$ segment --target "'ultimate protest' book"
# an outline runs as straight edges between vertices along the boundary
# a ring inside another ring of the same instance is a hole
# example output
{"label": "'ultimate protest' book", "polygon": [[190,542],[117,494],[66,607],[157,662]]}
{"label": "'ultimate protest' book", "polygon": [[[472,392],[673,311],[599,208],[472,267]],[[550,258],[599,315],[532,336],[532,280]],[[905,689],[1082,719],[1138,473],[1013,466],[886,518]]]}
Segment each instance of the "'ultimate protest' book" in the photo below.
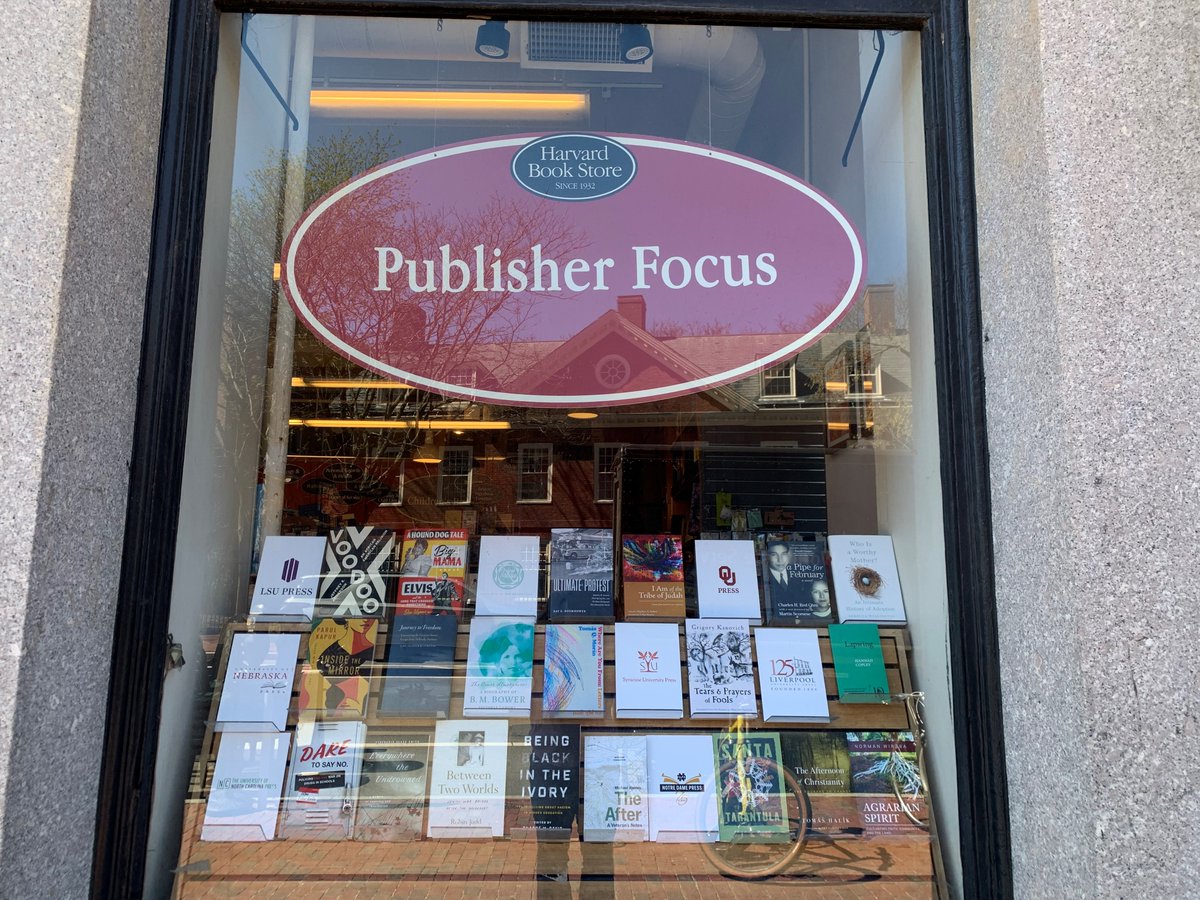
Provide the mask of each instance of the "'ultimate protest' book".
{"label": "'ultimate protest' book", "polygon": [[289,734],[276,732],[256,733],[241,732],[224,734],[219,745],[201,833],[201,841],[265,841],[274,839],[290,741]]}
{"label": "'ultimate protest' book", "polygon": [[504,832],[506,773],[509,737],[507,721],[494,719],[480,720],[444,720],[437,723],[429,787],[429,811],[427,833],[430,838],[488,838],[502,836]]}
{"label": "'ultimate protest' book", "polygon": [[286,728],[301,634],[242,633],[233,635],[222,688],[215,728],[219,731],[284,731]]}
{"label": "'ultimate protest' book", "polygon": [[648,840],[648,805],[646,795],[647,771],[647,737],[633,735],[598,734],[584,736],[584,815],[583,830],[584,840],[602,842],[611,841],[634,842]]}
{"label": "'ultimate protest' book", "polygon": [[742,734],[741,747],[731,735],[715,733],[712,737],[716,765],[719,801],[719,840],[724,841],[740,841],[775,842],[788,840],[789,826],[781,764],[780,738],[777,732]]}
{"label": "'ultimate protest' book", "polygon": [[536,616],[539,591],[540,561],[540,539],[536,536],[519,535],[515,536],[484,535],[480,540],[479,570],[476,586],[476,616]]}
{"label": "'ultimate protest' book", "polygon": [[883,624],[904,624],[906,617],[892,538],[886,535],[829,535],[830,566],[840,623],[868,622]]}
{"label": "'ultimate protest' book", "polygon": [[342,840],[351,837],[360,774],[365,727],[362,722],[317,722],[302,719],[296,729],[286,797],[283,837],[296,840]]}
{"label": "'ultimate protest' book", "polygon": [[561,528],[551,530],[550,558],[549,618],[553,621],[577,621],[604,622],[613,620],[613,533],[610,529]]}
{"label": "'ultimate protest' book", "polygon": [[604,715],[604,627],[600,625],[568,624],[548,624],[545,631],[544,681],[543,690],[543,714],[548,717],[596,717]]}
{"label": "'ultimate protest' book", "polygon": [[404,534],[399,566],[396,605],[397,615],[436,614],[462,616],[469,534],[465,529],[407,529]]}
{"label": "'ultimate protest' book", "polygon": [[543,840],[570,840],[579,809],[579,774],[581,743],[580,726],[564,724],[533,724],[510,727],[509,739],[506,831],[510,837]]}
{"label": "'ultimate protest' book", "polygon": [[694,546],[699,614],[701,618],[717,618],[744,619],[754,624],[760,624],[762,615],[758,584],[758,575],[754,542],[749,540],[696,540]]}
{"label": "'ultimate protest' book", "polygon": [[468,648],[466,682],[464,697],[464,716],[528,716],[531,703],[534,635],[534,618],[519,617],[476,616],[471,622]]}
{"label": "'ultimate protest' book", "polygon": [[663,842],[712,842],[718,839],[718,823],[715,774],[712,738],[707,734],[652,734],[647,737],[647,784],[649,807],[649,840]]}
{"label": "'ultimate protest' book", "polygon": [[314,713],[324,717],[362,718],[369,690],[370,667],[373,663],[379,623],[377,619],[323,619],[316,622],[308,640],[308,661],[302,673],[299,709],[300,713]]}
{"label": "'ultimate protest' book", "polygon": [[682,542],[678,536],[669,534],[622,536],[622,592],[624,616],[627,620],[683,619],[686,611],[682,550]]}
{"label": "'ultimate protest' book", "polygon": [[764,720],[768,722],[828,722],[830,717],[817,631],[813,629],[771,628],[755,629],[754,636]]}
{"label": "'ultimate protest' book", "polygon": [[388,733],[373,727],[363,750],[354,835],[355,840],[396,842],[420,839],[422,833],[431,736],[427,733]]}
{"label": "'ultimate protest' book", "polygon": [[379,703],[379,713],[386,715],[434,717],[443,717],[449,714],[454,655],[458,636],[458,621],[456,617],[443,615],[413,615],[395,617],[389,635]]}
{"label": "'ultimate protest' book", "polygon": [[256,576],[254,593],[251,600],[250,616],[261,619],[280,621],[311,621],[320,579],[326,539],[319,536],[268,536],[265,541]]}
{"label": "'ultimate protest' book", "polygon": [[616,714],[618,718],[645,718],[678,719],[683,717],[681,665],[678,625],[664,623],[616,623],[615,629]]}
{"label": "'ultimate protest' book", "polygon": [[762,574],[767,623],[771,625],[795,625],[820,626],[829,624],[833,618],[832,596],[825,565],[825,546],[823,541],[807,540],[799,533],[768,534],[763,544],[762,559]]}
{"label": "'ultimate protest' book", "polygon": [[341,617],[382,619],[386,615],[390,578],[394,574],[393,555],[395,534],[387,529],[367,527],[345,527],[332,530],[327,534],[322,573],[314,616],[321,618]]}
{"label": "'ultimate protest' book", "polygon": [[690,712],[692,718],[733,718],[742,713],[753,718],[757,713],[750,630],[747,621],[736,619],[689,619],[686,623],[686,643]]}
{"label": "'ultimate protest' book", "polygon": [[839,698],[841,703],[886,703],[890,701],[890,693],[877,624],[837,624],[829,626],[829,636]]}

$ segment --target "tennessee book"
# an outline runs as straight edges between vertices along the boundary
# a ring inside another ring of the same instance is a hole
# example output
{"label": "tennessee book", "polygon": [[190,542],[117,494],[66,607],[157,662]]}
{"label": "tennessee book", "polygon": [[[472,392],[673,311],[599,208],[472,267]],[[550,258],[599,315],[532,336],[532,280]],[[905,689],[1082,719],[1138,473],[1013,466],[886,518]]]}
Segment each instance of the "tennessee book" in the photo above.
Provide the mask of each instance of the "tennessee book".
{"label": "tennessee book", "polygon": [[634,735],[597,734],[584,736],[584,811],[583,834],[585,841],[606,842],[638,842],[648,840],[647,767],[647,737]]}
{"label": "tennessee book", "polygon": [[544,677],[543,692],[543,715],[547,717],[599,717],[604,715],[604,626],[580,624],[548,624],[545,629]]}
{"label": "tennessee book", "polygon": [[818,632],[814,629],[764,628],[755,629],[754,637],[764,722],[829,722],[830,718],[824,673],[819,647]]}
{"label": "tennessee book", "polygon": [[917,760],[917,748],[911,732],[847,732],[846,739],[855,801],[867,836],[922,833],[922,829],[904,812],[896,795],[898,789],[914,817],[920,821],[927,821],[924,786]]}
{"label": "tennessee book", "polygon": [[308,661],[302,672],[299,712],[325,717],[362,718],[369,691],[370,667],[373,663],[379,623],[376,619],[334,619],[318,620],[308,638]]}
{"label": "tennessee book", "polygon": [[267,536],[257,572],[250,610],[251,617],[274,621],[311,621],[320,578],[326,538],[318,536]]}
{"label": "tennessee book", "polygon": [[680,536],[666,534],[650,535],[625,535],[622,539],[622,592],[624,616],[627,620],[683,619],[686,611],[682,548]]}
{"label": "tennessee book", "polygon": [[320,618],[384,618],[387,611],[389,583],[394,573],[393,554],[395,534],[387,529],[367,527],[345,527],[330,531],[326,539],[324,561],[314,615]]}
{"label": "tennessee book", "polygon": [[618,718],[642,718],[683,719],[682,682],[678,625],[668,623],[616,623],[615,631],[616,714]]}
{"label": "tennessee book", "polygon": [[269,841],[275,836],[290,739],[288,734],[275,732],[259,733],[224,733],[219,745],[200,838],[204,841]]}
{"label": "tennessee book", "polygon": [[751,733],[737,737],[727,734],[712,735],[717,774],[719,841],[781,842],[788,840],[789,828],[783,778],[781,771],[781,751],[779,734],[774,732]]}
{"label": "tennessee book", "polygon": [[562,724],[534,724],[510,726],[506,799],[506,832],[511,838],[557,841],[567,841],[571,839],[579,807],[579,776],[581,737],[579,725]]}
{"label": "tennessee book", "polygon": [[479,570],[476,585],[476,616],[536,616],[540,577],[540,538],[533,535],[486,535],[480,538]]}
{"label": "tennessee book", "polygon": [[430,838],[489,838],[502,836],[504,832],[506,773],[509,737],[507,721],[494,719],[480,720],[444,720],[437,723],[429,789],[429,809],[427,833]]}
{"label": "tennessee book", "polygon": [[688,619],[685,626],[690,712],[692,718],[733,718],[740,714],[756,717],[757,709],[749,624],[743,619]]}
{"label": "tennessee book", "polygon": [[398,571],[397,615],[462,615],[469,535],[465,529],[407,529],[404,534]]}
{"label": "tennessee book", "polygon": [[647,735],[648,777],[649,840],[659,842],[712,842],[718,839],[718,825],[712,740],[709,734]]}
{"label": "tennessee book", "polygon": [[454,655],[458,636],[458,621],[456,617],[443,615],[398,616],[393,620],[389,634],[378,709],[382,715],[429,717],[444,717],[449,714]]}
{"label": "tennessee book", "polygon": [[863,834],[864,825],[852,782],[850,755],[846,732],[825,730],[790,730],[781,732],[781,745],[784,763],[808,794],[810,811],[807,823],[811,832],[821,835]]}
{"label": "tennessee book", "polygon": [[834,624],[829,627],[829,637],[839,699],[843,703],[889,703],[890,693],[880,640],[878,626],[873,624]]}
{"label": "tennessee book", "polygon": [[529,716],[531,703],[535,621],[532,617],[477,616],[471,621],[468,647],[466,679],[463,706],[465,716]]}
{"label": "tennessee book", "polygon": [[796,625],[817,627],[829,624],[834,619],[831,595],[825,563],[825,546],[823,541],[805,539],[803,535],[794,533],[775,533],[765,536],[762,553],[762,576],[767,623],[771,625]]}
{"label": "tennessee book", "polygon": [[397,842],[421,839],[422,833],[431,735],[427,733],[388,733],[372,727],[363,751],[354,836],[355,840]]}
{"label": "tennessee book", "polygon": [[552,622],[575,621],[604,622],[613,620],[613,533],[611,529],[560,528],[551,530],[550,547],[550,572],[549,617]]}
{"label": "tennessee book", "polygon": [[301,634],[243,633],[233,635],[214,728],[219,731],[284,731],[286,728]]}
{"label": "tennessee book", "polygon": [[360,776],[365,726],[360,722],[317,722],[302,719],[295,731],[291,770],[289,774],[282,836],[296,840],[343,840],[351,837]]}
{"label": "tennessee book", "polygon": [[698,605],[700,618],[715,618],[744,619],[753,624],[761,623],[762,612],[758,584],[758,575],[754,543],[750,540],[701,540],[694,542]]}
{"label": "tennessee book", "polygon": [[886,535],[829,535],[830,567],[839,619],[843,623],[904,624],[906,616],[892,538]]}

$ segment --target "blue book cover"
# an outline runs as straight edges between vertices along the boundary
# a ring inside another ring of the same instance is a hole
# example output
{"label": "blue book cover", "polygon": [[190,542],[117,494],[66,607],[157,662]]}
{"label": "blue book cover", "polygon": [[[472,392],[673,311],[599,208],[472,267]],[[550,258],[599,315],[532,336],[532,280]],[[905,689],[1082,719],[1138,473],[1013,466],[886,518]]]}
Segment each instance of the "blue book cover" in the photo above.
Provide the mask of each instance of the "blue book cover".
{"label": "blue book cover", "polygon": [[552,529],[550,544],[550,573],[549,616],[552,621],[584,620],[592,622],[613,620],[613,531],[609,529],[587,528]]}
{"label": "blue book cover", "polygon": [[550,624],[546,625],[543,704],[543,713],[549,717],[582,717],[603,715],[604,707],[603,674],[604,670],[603,625]]}
{"label": "blue book cover", "polygon": [[444,717],[449,713],[454,654],[458,635],[457,617],[441,615],[396,616],[389,636],[379,709],[380,714],[437,717]]}

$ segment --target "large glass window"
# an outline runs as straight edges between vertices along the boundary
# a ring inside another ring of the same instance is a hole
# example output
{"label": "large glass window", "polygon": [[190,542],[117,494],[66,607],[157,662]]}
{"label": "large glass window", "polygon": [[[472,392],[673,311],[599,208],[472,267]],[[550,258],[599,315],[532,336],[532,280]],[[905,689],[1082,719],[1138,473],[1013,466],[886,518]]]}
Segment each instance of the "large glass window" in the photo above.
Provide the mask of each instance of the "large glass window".
{"label": "large glass window", "polygon": [[919,53],[916,36],[833,30],[463,19],[225,16],[222,37],[171,630],[189,663],[166,677],[147,890],[152,896],[273,895],[310,880],[332,897],[458,886],[484,896],[538,893],[623,895],[709,881],[746,896],[780,885],[870,886],[872,897],[940,896],[956,878],[958,825],[946,652],[946,602]]}

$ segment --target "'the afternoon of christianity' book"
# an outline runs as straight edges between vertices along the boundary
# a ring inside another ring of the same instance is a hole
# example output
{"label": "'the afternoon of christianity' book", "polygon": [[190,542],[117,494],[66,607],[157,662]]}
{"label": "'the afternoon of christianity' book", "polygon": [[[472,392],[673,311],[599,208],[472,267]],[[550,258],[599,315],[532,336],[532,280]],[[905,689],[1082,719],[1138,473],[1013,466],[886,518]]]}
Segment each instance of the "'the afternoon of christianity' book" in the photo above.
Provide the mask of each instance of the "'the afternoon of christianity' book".
{"label": "'the afternoon of christianity' book", "polygon": [[431,734],[426,733],[392,733],[373,727],[364,746],[354,836],[355,840],[392,842],[418,840],[422,835]]}
{"label": "'the afternoon of christianity' book", "polygon": [[883,624],[904,624],[906,616],[892,538],[886,535],[830,535],[828,539],[830,555],[830,567],[840,623],[868,622]]}
{"label": "'the afternoon of christianity' book", "polygon": [[652,734],[647,737],[647,786],[649,805],[649,840],[661,842],[712,842],[718,839],[718,824],[713,744],[710,734]]}
{"label": "'the afternoon of christianity' book", "polygon": [[762,615],[758,584],[758,568],[753,540],[696,540],[694,545],[699,613],[701,618],[742,618],[754,624],[760,623]]}
{"label": "'the afternoon of christianity' book", "polygon": [[622,537],[622,593],[624,616],[627,620],[683,619],[686,611],[682,548],[680,536],[665,534],[643,535],[633,534]]}
{"label": "'the afternoon of christianity' book", "polygon": [[772,533],[763,540],[762,573],[767,625],[786,625],[821,626],[829,624],[833,618],[832,595],[826,571],[824,541],[805,539],[803,535],[792,533]]}
{"label": "'the afternoon of christianity' book", "polygon": [[751,644],[750,627],[744,619],[689,619],[686,623],[686,647],[690,711],[692,718],[731,718],[741,715],[756,716],[757,710]]}
{"label": "'the afternoon of christianity' book", "polygon": [[471,622],[468,648],[466,680],[463,704],[464,716],[528,716],[531,703],[535,619],[528,617],[476,616]]}
{"label": "'the afternoon of christianity' book", "polygon": [[755,651],[759,669],[759,681],[763,707],[763,717],[766,722],[828,722],[830,717],[817,631],[813,629],[775,628],[760,627],[754,631]]}
{"label": "'the afternoon of christianity' book", "polygon": [[604,629],[603,625],[569,624],[548,624],[545,630],[544,680],[543,691],[543,714],[547,717],[596,717],[604,715]]}
{"label": "'the afternoon of christianity' book", "polygon": [[444,721],[437,723],[429,787],[429,809],[427,835],[432,838],[489,838],[503,836],[504,830],[505,796],[508,745],[508,724],[506,720],[485,719]]}
{"label": "'the afternoon of christianity' book", "polygon": [[404,533],[399,567],[396,606],[397,615],[411,615],[432,614],[462,616],[469,534],[465,529],[407,529]]}
{"label": "'the afternoon of christianity' book", "polygon": [[597,734],[584,736],[584,809],[583,832],[585,841],[608,842],[614,841],[631,842],[648,840],[648,805],[646,795],[647,771],[647,737],[634,735]]}
{"label": "'the afternoon of christianity' book", "polygon": [[549,618],[553,621],[575,621],[605,622],[613,620],[613,531],[609,529],[587,528],[560,528],[551,530],[550,556]]}
{"label": "'the afternoon of christianity' book", "polygon": [[476,616],[536,616],[540,574],[540,538],[529,535],[486,535],[480,538],[480,554],[478,576],[476,586]]}
{"label": "'the afternoon of christianity' book", "polygon": [[724,842],[779,842],[788,840],[789,825],[781,760],[780,738],[777,732],[751,733],[741,736],[740,742],[728,734],[712,735],[716,763],[719,800],[719,839]]}
{"label": "'the afternoon of christianity' book", "polygon": [[365,713],[365,706],[369,691],[369,673],[374,659],[379,621],[372,619],[321,619],[316,622],[308,640],[308,661],[302,672],[299,711],[326,717],[361,718]]}
{"label": "'the afternoon of christianity' book", "polygon": [[615,631],[616,714],[618,718],[645,718],[678,719],[683,717],[682,684],[678,626],[670,623],[616,623]]}
{"label": "'the afternoon of christianity' book", "polygon": [[291,769],[288,779],[282,835],[295,840],[344,840],[351,836],[360,775],[365,726],[357,721],[325,722],[301,720],[295,733]]}
{"label": "'the afternoon of christianity' book", "polygon": [[890,703],[890,693],[877,624],[837,624],[829,626],[829,637],[840,703]]}
{"label": "'the afternoon of christianity' book", "polygon": [[286,733],[273,732],[257,733],[224,733],[219,746],[201,832],[201,841],[265,841],[274,839],[291,737]]}
{"label": "'the afternoon of christianity' book", "polygon": [[511,726],[509,738],[506,831],[510,837],[543,840],[570,840],[579,809],[579,777],[581,742],[580,725],[538,723]]}
{"label": "'the afternoon of christianity' book", "polygon": [[390,579],[394,572],[393,555],[395,536],[391,530],[369,527],[345,527],[332,530],[327,534],[323,568],[314,615],[321,618],[338,617],[383,619],[386,614]]}
{"label": "'the afternoon of christianity' book", "polygon": [[380,714],[400,716],[445,717],[449,712],[454,656],[458,634],[458,620],[455,616],[435,615],[396,616],[388,637],[386,664],[383,670],[379,707]]}
{"label": "'the afternoon of christianity' book", "polygon": [[219,731],[284,731],[286,728],[301,634],[242,633],[233,635],[214,728]]}
{"label": "'the afternoon of christianity' book", "polygon": [[308,621],[312,619],[322,568],[326,539],[320,536],[267,536],[257,572],[250,610],[251,617],[280,621]]}

